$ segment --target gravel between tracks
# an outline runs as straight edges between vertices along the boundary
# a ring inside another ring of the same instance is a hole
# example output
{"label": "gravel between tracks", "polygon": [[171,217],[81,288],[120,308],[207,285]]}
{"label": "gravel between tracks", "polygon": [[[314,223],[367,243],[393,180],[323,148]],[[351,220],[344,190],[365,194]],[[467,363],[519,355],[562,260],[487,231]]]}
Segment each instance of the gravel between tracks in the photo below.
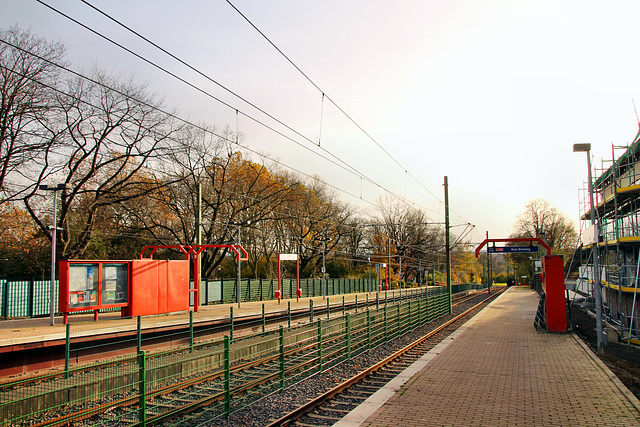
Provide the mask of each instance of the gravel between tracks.
{"label": "gravel between tracks", "polygon": [[[214,426],[264,426],[292,411],[309,401],[324,393],[396,351],[407,345],[446,322],[456,315],[468,309],[486,297],[484,293],[471,300],[463,303],[453,308],[454,313],[445,315],[420,327],[356,357],[315,375],[299,383],[288,388],[282,393],[276,393],[268,396],[254,403],[249,407],[232,414],[228,420],[216,420],[208,421],[202,418],[195,418],[190,421],[193,425]],[[474,311],[452,326],[446,328],[427,341],[434,346],[478,312]]]}

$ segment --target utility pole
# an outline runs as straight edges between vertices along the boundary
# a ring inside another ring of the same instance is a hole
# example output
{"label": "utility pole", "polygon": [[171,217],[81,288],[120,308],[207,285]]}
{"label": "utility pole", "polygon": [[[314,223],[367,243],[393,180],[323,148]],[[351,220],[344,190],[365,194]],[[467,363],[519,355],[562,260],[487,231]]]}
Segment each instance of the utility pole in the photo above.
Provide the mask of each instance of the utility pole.
{"label": "utility pole", "polygon": [[444,188],[445,210],[445,226],[446,248],[446,269],[447,285],[448,299],[449,313],[453,312],[452,311],[452,302],[451,273],[450,230],[449,205],[448,186],[448,178],[446,175],[444,178]]}
{"label": "utility pole", "polygon": [[[202,187],[200,182],[198,182],[197,189],[197,207],[196,230],[196,245],[202,245]],[[197,283],[193,283],[196,290],[195,297],[200,297],[201,269],[201,257],[197,255],[197,261],[195,267],[197,270],[196,278],[197,276]],[[200,302],[199,300],[195,305],[198,306]]]}
{"label": "utility pole", "polygon": [[390,289],[390,277],[391,269],[390,271],[391,265],[391,250],[390,235],[388,235],[388,254],[387,273],[387,279],[386,290]]}
{"label": "utility pole", "polygon": [[[487,282],[488,292],[490,295],[491,291],[491,282],[490,263],[490,254],[487,246]],[[486,237],[488,240],[489,236],[488,231],[486,231]]]}

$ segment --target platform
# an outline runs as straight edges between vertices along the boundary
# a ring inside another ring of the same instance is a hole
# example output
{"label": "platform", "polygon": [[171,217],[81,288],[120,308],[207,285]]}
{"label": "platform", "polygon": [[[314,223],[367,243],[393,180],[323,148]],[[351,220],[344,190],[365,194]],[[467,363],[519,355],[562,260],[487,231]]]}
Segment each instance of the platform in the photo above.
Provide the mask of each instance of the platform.
{"label": "platform", "polygon": [[640,402],[584,344],[571,334],[538,332],[533,327],[539,296],[528,288],[513,287],[395,379],[335,425],[343,427],[366,426],[623,426],[640,426]]}
{"label": "platform", "polygon": [[[34,346],[44,347],[65,341],[66,329],[60,314],[54,317],[54,325],[50,326],[50,317],[31,318],[0,321],[0,354],[4,351],[13,351]],[[242,302],[239,308],[237,303],[229,304],[201,305],[198,312],[193,313],[194,325],[214,321],[228,321],[231,307],[234,311],[234,317],[237,321],[244,317],[261,315],[263,303],[266,313],[286,312],[290,302],[292,312],[299,310],[308,310],[311,299],[316,310],[326,309],[327,300],[320,296],[295,299],[283,299],[280,303],[276,300]],[[100,313],[98,321],[93,321],[93,314],[73,314],[69,316],[72,337],[94,336],[135,331],[137,327],[136,319],[122,318],[119,311],[115,312]],[[142,317],[142,330],[147,330],[189,325],[189,311]],[[343,296],[346,304],[353,303],[358,299],[358,303],[364,305],[367,299],[373,303],[376,298],[376,292],[333,295],[328,297],[332,310],[336,310],[336,306],[341,305]],[[388,299],[406,293],[399,290],[388,290],[387,295]],[[385,297],[385,290],[380,293],[381,304]]]}

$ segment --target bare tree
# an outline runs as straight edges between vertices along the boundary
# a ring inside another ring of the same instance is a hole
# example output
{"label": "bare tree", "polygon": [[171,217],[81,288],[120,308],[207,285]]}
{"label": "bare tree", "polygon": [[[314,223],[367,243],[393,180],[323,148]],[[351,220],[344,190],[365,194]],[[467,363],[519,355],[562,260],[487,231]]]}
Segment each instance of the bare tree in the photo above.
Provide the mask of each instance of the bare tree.
{"label": "bare tree", "polygon": [[558,254],[562,254],[566,253],[574,248],[577,238],[577,234],[575,226],[571,219],[565,214],[550,204],[546,199],[539,198],[530,201],[526,204],[524,212],[518,216],[511,237],[533,237],[542,238],[551,248],[554,253]]}
{"label": "bare tree", "polygon": [[436,258],[438,254],[444,253],[444,231],[433,223],[423,211],[398,202],[391,198],[383,198],[378,201],[377,215],[372,218],[373,223],[372,246],[376,247],[376,257],[379,262],[385,262],[385,257],[391,257],[396,272],[402,261],[402,269],[399,279],[404,280],[417,276],[418,268],[422,266],[421,262]]}
{"label": "bare tree", "polygon": [[281,238],[285,251],[298,254],[301,272],[305,270],[321,259],[324,245],[325,251],[325,257],[337,247],[349,229],[348,221],[354,213],[347,205],[339,202],[336,196],[320,178],[316,177],[296,186],[295,199],[290,206],[290,217],[283,222],[284,234]]}
{"label": "bare tree", "polygon": [[144,196],[150,192],[167,185],[166,181],[157,179],[150,168],[152,162],[169,152],[169,138],[175,129],[170,116],[160,110],[161,102],[154,95],[147,93],[145,88],[131,81],[109,76],[99,71],[93,71],[91,79],[75,78],[69,79],[65,88],[57,93],[56,100],[60,119],[55,125],[47,129],[50,140],[60,140],[65,143],[55,150],[47,149],[28,172],[29,190],[23,193],[22,199],[26,208],[39,228],[50,237],[42,205],[42,198],[37,189],[41,183],[65,183],[69,188],[62,193],[57,226],[63,228],[58,246],[62,257],[76,258],[83,255],[91,241],[100,213],[108,207]]}
{"label": "bare tree", "polygon": [[35,160],[59,141],[46,131],[57,114],[57,106],[55,102],[55,91],[61,71],[55,64],[65,65],[65,47],[60,43],[51,43],[17,27],[13,27],[8,30],[0,30],[0,189],[2,193],[0,201],[15,200],[24,188],[21,178],[24,170]]}

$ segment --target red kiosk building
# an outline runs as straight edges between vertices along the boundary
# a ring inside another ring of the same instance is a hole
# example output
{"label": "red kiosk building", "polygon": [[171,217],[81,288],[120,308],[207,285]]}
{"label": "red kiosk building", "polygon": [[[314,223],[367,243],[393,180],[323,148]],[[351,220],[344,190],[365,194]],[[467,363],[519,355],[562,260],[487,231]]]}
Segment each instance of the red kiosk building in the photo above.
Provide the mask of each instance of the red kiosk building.
{"label": "red kiosk building", "polygon": [[[167,313],[189,310],[189,293],[194,293],[193,311],[198,311],[200,297],[198,260],[200,253],[209,248],[225,248],[234,252],[239,260],[247,260],[248,254],[240,245],[158,245],[145,247],[141,252],[139,260],[60,260],[59,271],[60,290],[59,295],[59,311],[63,313],[65,325],[70,312],[94,311],[94,320],[97,320],[99,310],[110,308],[121,308],[122,317]],[[152,255],[160,249],[177,249],[185,255],[185,260],[155,260]],[[190,260],[194,266],[194,288],[190,288]],[[149,258],[143,258],[146,251],[150,250]]]}

